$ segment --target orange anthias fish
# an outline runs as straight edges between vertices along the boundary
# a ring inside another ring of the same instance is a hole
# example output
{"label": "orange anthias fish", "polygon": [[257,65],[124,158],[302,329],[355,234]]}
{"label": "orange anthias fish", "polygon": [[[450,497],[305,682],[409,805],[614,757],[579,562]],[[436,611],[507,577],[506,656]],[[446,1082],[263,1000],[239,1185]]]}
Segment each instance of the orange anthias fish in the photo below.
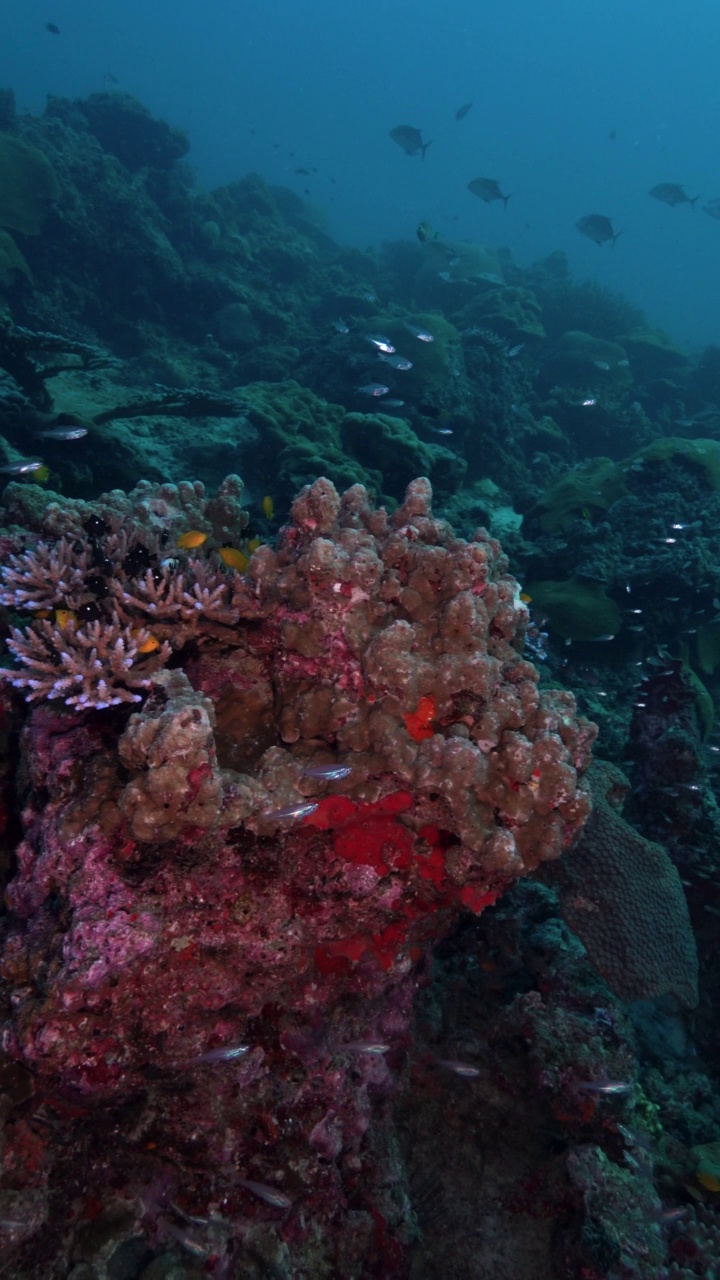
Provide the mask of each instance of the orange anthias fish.
{"label": "orange anthias fish", "polygon": [[228,545],[224,545],[219,551],[220,559],[229,567],[237,570],[244,573],[249,563],[249,557],[245,552],[238,548]]}
{"label": "orange anthias fish", "polygon": [[200,547],[207,539],[207,533],[197,530],[191,530],[177,537],[177,546],[182,549],[195,549]]}

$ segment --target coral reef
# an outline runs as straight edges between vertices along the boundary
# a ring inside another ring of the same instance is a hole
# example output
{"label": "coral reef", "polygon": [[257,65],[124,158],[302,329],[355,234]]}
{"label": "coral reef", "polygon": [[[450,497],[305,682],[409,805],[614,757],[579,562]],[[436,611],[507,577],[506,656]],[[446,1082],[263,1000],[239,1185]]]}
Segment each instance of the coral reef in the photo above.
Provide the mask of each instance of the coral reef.
{"label": "coral reef", "polygon": [[[414,970],[428,943],[444,934],[462,909],[478,914],[517,879],[567,851],[588,816],[588,799],[582,785],[594,729],[576,717],[571,695],[538,689],[536,671],[521,653],[527,613],[498,544],[482,531],[467,543],[431,515],[429,482],[416,480],[393,517],[372,507],[359,485],[340,496],[326,479],[300,492],[276,548],[261,546],[233,585],[232,624],[202,614],[200,628],[186,629],[182,590],[152,628],[176,637],[174,668],[154,674],[142,710],[62,708],[56,687],[29,714],[22,738],[23,773],[30,781],[17,872],[6,889],[12,920],[3,948],[3,976],[15,994],[4,1050],[31,1069],[39,1091],[54,1107],[77,1098],[85,1122],[108,1106],[134,1109],[136,1136],[121,1158],[125,1228],[155,1250],[167,1239],[175,1205],[204,1220],[201,1245],[211,1253],[212,1212],[219,1212],[217,1252],[252,1250],[253,1230],[263,1222],[275,1250],[284,1239],[295,1268],[321,1266],[349,1278],[362,1275],[383,1230],[384,1275],[397,1274],[409,1228],[406,1210],[381,1192],[393,1160],[372,1123],[372,1102],[392,1090],[391,1057],[407,1042]],[[87,538],[108,557],[120,607],[149,609],[161,585],[146,577],[147,596],[129,593],[121,511],[144,515],[146,541],[159,520],[170,529],[182,519],[179,494],[144,486],[128,499],[114,493],[83,521]],[[47,505],[43,533],[62,533],[55,548],[16,555],[7,580],[25,607],[33,606],[45,565],[49,601],[61,587],[76,599],[91,552],[70,542],[80,511]],[[45,1150],[33,1182],[18,1182],[29,1215],[29,1186],[38,1189],[26,1260],[50,1246],[60,1170]],[[362,1230],[351,1212],[342,1226],[336,1212],[363,1172]],[[210,522],[223,503],[188,485],[183,497]],[[83,1165],[90,1180],[101,1156],[86,1132]],[[8,1169],[28,1136],[18,1127],[5,1148]],[[163,1193],[154,1188],[157,1146],[164,1162]],[[231,479],[224,504],[240,511],[240,492]],[[202,1135],[188,1133],[187,1115],[203,1115]],[[302,1227],[302,1204],[311,1210],[312,1233]],[[210,1112],[204,1091],[209,1072],[214,1082]],[[297,1223],[288,1237],[274,1222]]]}
{"label": "coral reef", "polygon": [[697,950],[679,874],[664,849],[640,836],[618,813],[629,783],[619,769],[606,762],[595,761],[590,772],[594,809],[579,844],[557,872],[562,912],[571,928],[581,938],[595,967],[616,994],[629,1002],[672,994],[683,1008],[694,1008],[698,1002],[698,963]]}

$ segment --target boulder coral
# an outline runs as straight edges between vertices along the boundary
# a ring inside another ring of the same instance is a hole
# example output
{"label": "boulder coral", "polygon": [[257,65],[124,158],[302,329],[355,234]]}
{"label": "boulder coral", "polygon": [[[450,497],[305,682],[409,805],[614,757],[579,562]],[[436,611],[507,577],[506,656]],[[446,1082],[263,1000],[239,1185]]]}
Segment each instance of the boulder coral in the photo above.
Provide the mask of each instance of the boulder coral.
{"label": "boulder coral", "polygon": [[[589,814],[584,778],[594,733],[568,693],[538,688],[538,673],[522,653],[528,615],[499,544],[480,529],[466,542],[432,514],[429,481],[414,480],[395,514],[374,508],[357,484],[341,496],[324,478],[300,492],[275,547],[260,546],[234,585],[229,614],[184,631],[182,591],[176,612],[156,620],[163,637],[179,627],[184,637],[167,668],[150,676],[140,708],[78,709],[51,698],[29,709],[20,743],[26,792],[16,873],[7,888],[9,914],[1,970],[13,996],[3,1047],[32,1073],[41,1097],[83,1116],[72,1181],[83,1204],[108,1155],[108,1122],[118,1106],[132,1108],[132,1131],[115,1157],[113,1178],[129,1225],[151,1251],[180,1230],[179,1212],[195,1214],[197,1245],[224,1267],[252,1255],[252,1233],[262,1228],[273,1251],[289,1248],[296,1274],[367,1274],[400,1275],[408,1225],[394,1196],[391,1152],[372,1127],[374,1106],[392,1090],[393,1066],[409,1039],[411,1004],[424,949],[445,933],[461,911],[480,913],[517,879],[569,849]],[[33,1198],[36,1247],[48,1257],[42,1205],[64,1174],[40,1142],[31,1176],[16,1180],[17,1195]],[[27,1133],[21,1125],[8,1136],[4,1163],[19,1162]],[[96,521],[115,519],[123,495],[113,494],[95,513]],[[157,519],[157,498],[145,486],[145,515]],[[187,485],[186,500],[200,502],[199,490]]]}

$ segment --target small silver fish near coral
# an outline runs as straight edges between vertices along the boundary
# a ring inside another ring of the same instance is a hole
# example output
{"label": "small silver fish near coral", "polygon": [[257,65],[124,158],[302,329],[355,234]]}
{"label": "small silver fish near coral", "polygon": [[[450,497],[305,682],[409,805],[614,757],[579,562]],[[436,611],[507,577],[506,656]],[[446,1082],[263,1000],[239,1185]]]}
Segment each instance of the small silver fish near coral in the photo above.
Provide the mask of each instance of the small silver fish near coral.
{"label": "small silver fish near coral", "polygon": [[389,392],[390,388],[382,384],[370,383],[361,386],[356,389],[361,393],[376,398],[386,395]]}
{"label": "small silver fish near coral", "polygon": [[239,1045],[220,1047],[200,1055],[191,1060],[191,1065],[195,1065],[207,1063],[214,1063],[239,1060],[249,1051],[250,1046],[246,1044]]}
{"label": "small silver fish near coral", "polygon": [[338,318],[331,321],[332,326],[336,332],[342,335],[347,335],[350,331],[349,327],[345,321],[341,318]]}
{"label": "small silver fish near coral", "polygon": [[634,1089],[634,1084],[631,1082],[620,1081],[594,1082],[580,1082],[577,1086],[578,1091],[591,1094],[595,1094],[603,1096],[619,1096],[631,1093]]}
{"label": "small silver fish near coral", "polygon": [[481,1073],[479,1069],[465,1062],[453,1059],[438,1059],[436,1064],[446,1069],[463,1078],[472,1079],[479,1077]]}
{"label": "small silver fish near coral", "polygon": [[410,333],[417,339],[422,342],[429,343],[434,341],[434,335],[428,330],[421,326],[416,326],[406,322],[405,326]]}
{"label": "small silver fish near coral", "polygon": [[286,1194],[274,1187],[254,1180],[240,1177],[238,1180],[238,1184],[268,1204],[278,1208],[292,1208],[292,1202]]}
{"label": "small silver fish near coral", "polygon": [[0,467],[0,473],[11,475],[20,475],[29,474],[39,470],[45,465],[41,459],[35,458],[17,459]]}
{"label": "small silver fish near coral", "polygon": [[261,814],[263,821],[268,822],[276,822],[294,820],[308,816],[316,810],[318,806],[316,802],[302,802],[294,803],[278,809]]}
{"label": "small silver fish near coral", "polygon": [[349,1052],[361,1053],[372,1056],[381,1056],[390,1051],[391,1045],[382,1042],[369,1039],[345,1043],[340,1047]]}
{"label": "small silver fish near coral", "polygon": [[40,438],[57,441],[69,441],[84,438],[88,433],[88,429],[81,427],[57,427],[50,429],[37,432]]}
{"label": "small silver fish near coral", "polygon": [[396,370],[407,371],[413,367],[412,362],[407,358],[398,354],[387,354],[380,352],[378,358]]}
{"label": "small silver fish near coral", "polygon": [[365,336],[365,340],[375,347],[378,352],[389,355],[395,353],[395,347],[388,338],[383,335],[377,334],[369,334]]}
{"label": "small silver fish near coral", "polygon": [[315,779],[330,781],[334,781],[343,779],[352,773],[352,767],[348,765],[343,765],[327,763],[328,764],[320,764],[310,765],[303,769],[303,776]]}

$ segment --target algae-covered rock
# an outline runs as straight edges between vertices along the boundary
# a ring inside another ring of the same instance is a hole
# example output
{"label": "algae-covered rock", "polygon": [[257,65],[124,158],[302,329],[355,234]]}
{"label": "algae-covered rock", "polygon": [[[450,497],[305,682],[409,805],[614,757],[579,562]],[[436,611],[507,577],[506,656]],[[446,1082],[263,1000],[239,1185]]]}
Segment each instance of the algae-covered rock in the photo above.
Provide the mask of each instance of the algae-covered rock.
{"label": "algae-covered rock", "polygon": [[28,145],[15,136],[6,133],[0,135],[0,226],[29,235],[38,234],[59,192],[59,184],[49,160],[38,148]]}
{"label": "algae-covered rock", "polygon": [[500,283],[476,293],[472,300],[461,311],[459,319],[462,328],[478,325],[485,328],[510,342],[540,340],[545,338],[540,307],[532,293],[527,289],[516,286],[507,286]]}
{"label": "algae-covered rock", "polygon": [[689,363],[688,357],[674,345],[663,331],[652,328],[640,328],[619,336],[618,341],[625,350],[634,370],[639,378],[658,378]]}
{"label": "algae-covered rock", "polygon": [[32,276],[26,260],[10,235],[0,228],[0,288],[12,283],[16,277],[17,273],[21,273],[31,280]]}
{"label": "algae-covered rock", "polygon": [[401,497],[408,483],[417,475],[425,475],[430,479],[435,493],[441,498],[449,496],[461,485],[466,469],[465,461],[449,449],[421,441],[408,423],[401,419],[380,413],[376,414],[349,413],[343,420],[339,431],[344,451],[370,471],[377,471],[381,477],[382,491],[396,498]]}
{"label": "algae-covered rock", "polygon": [[183,130],[169,125],[163,120],[154,117],[148,109],[130,94],[119,92],[101,92],[67,105],[69,109],[81,112],[90,130],[105,150],[113,155],[131,172],[144,168],[168,169],[189,151],[189,141]]}
{"label": "algae-covered rock", "polygon": [[720,492],[720,441],[702,438],[688,439],[681,437],[666,437],[657,440],[640,450],[623,464],[625,474],[640,472],[645,464],[668,464],[671,468],[678,464],[689,465],[701,473],[710,489]]}
{"label": "algae-covered rock", "polygon": [[559,383],[572,387],[611,388],[615,390],[628,389],[634,382],[627,353],[621,345],[578,330],[572,330],[564,333],[553,346],[543,363],[542,372],[544,379],[549,383]]}
{"label": "algae-covered rock", "polygon": [[527,584],[527,590],[531,597],[535,608],[547,616],[548,624],[557,635],[566,640],[585,642],[605,640],[615,635],[620,629],[622,620],[620,610],[616,603],[608,597],[602,584],[570,578],[562,581],[547,580]]}
{"label": "algae-covered rock", "polygon": [[539,500],[534,512],[543,533],[557,533],[579,517],[589,518],[596,513],[605,511],[627,491],[622,467],[607,457],[591,458],[565,474],[548,489]]}
{"label": "algae-covered rock", "polygon": [[249,306],[245,303],[238,301],[223,306],[215,315],[212,322],[214,332],[222,346],[234,351],[243,351],[255,345],[260,339],[260,331],[255,323]]}

